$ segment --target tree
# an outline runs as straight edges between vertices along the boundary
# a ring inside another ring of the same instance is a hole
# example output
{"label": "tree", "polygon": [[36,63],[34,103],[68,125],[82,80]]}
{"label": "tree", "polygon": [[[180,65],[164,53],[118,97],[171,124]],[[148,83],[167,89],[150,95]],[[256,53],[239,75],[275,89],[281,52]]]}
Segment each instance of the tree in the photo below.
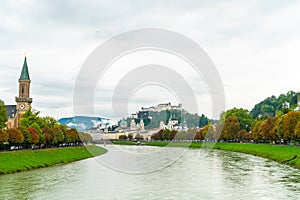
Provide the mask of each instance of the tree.
{"label": "tree", "polygon": [[[86,133],[80,132],[79,131],[78,135],[81,141],[81,142],[86,144],[90,142],[92,142],[93,139],[91,135]],[[124,136],[126,136],[125,134]],[[119,138],[120,140],[120,137]]]}
{"label": "tree", "polygon": [[283,116],[283,120],[282,129],[284,137],[285,140],[289,141],[294,140],[294,135],[296,126],[300,118],[300,112],[296,112],[292,111]]}
{"label": "tree", "polygon": [[37,124],[40,130],[40,126],[39,121],[40,123],[39,113],[41,112],[37,111],[32,111],[32,109],[30,109],[26,111],[21,117],[20,122],[21,126],[22,126],[26,128],[34,128],[32,127],[37,125],[35,124]]}
{"label": "tree", "polygon": [[263,105],[261,109],[261,112],[263,116],[267,116],[272,117],[275,115],[275,108],[271,105]]}
{"label": "tree", "polygon": [[14,145],[18,146],[22,144],[24,141],[24,137],[22,133],[22,132],[17,129],[13,128],[9,129],[8,128],[7,132],[9,136],[9,140],[8,140],[10,145],[12,146]]}
{"label": "tree", "polygon": [[186,137],[187,135],[185,131],[178,131],[175,136],[174,139],[177,140],[186,140],[187,138]]}
{"label": "tree", "polygon": [[297,125],[296,125],[294,134],[295,140],[300,140],[300,121],[298,121]]}
{"label": "tree", "polygon": [[138,133],[137,135],[136,133],[135,139],[138,140],[143,140],[145,138],[143,136]]}
{"label": "tree", "polygon": [[277,119],[278,118],[269,117],[268,119],[263,122],[265,123],[263,123],[261,128],[262,130],[263,138],[267,141],[276,141],[278,139],[277,134],[272,131],[274,129],[275,123]]}
{"label": "tree", "polygon": [[204,129],[200,130],[204,133],[202,134],[206,140],[211,141],[215,140],[215,132],[214,128],[210,122],[209,124],[208,124],[202,128]]}
{"label": "tree", "polygon": [[53,136],[53,132],[50,128],[46,126],[46,128],[45,126],[42,130],[42,132],[45,137],[45,144],[49,146],[52,145],[54,140],[52,139],[54,139]]}
{"label": "tree", "polygon": [[8,120],[8,119],[5,106],[4,102],[1,100],[0,101],[0,129],[2,129],[6,127],[6,123]]}
{"label": "tree", "polygon": [[169,136],[168,140],[173,140],[176,136],[178,132],[179,131],[173,130],[172,130]]}
{"label": "tree", "polygon": [[242,141],[249,141],[250,139],[250,133],[245,130],[240,130],[238,133],[238,139]]}
{"label": "tree", "polygon": [[31,135],[27,129],[27,128],[21,126],[21,127],[16,128],[22,133],[24,137],[24,141],[23,144],[25,148],[27,148],[31,145],[32,141],[32,139]]}
{"label": "tree", "polygon": [[263,135],[262,128],[264,121],[260,120],[259,120],[255,122],[252,128],[252,132],[251,137],[252,139],[259,142],[263,140],[264,139]]}
{"label": "tree", "polygon": [[226,118],[224,123],[224,127],[222,131],[222,138],[226,140],[233,140],[237,138],[237,134],[240,129],[240,124],[237,116],[230,116]]}
{"label": "tree", "polygon": [[5,130],[1,130],[0,128],[0,144],[2,144],[6,142],[8,142],[9,135],[8,134]]}
{"label": "tree", "polygon": [[209,123],[199,130],[197,130],[195,135],[194,139],[199,140],[206,140],[204,139],[211,140],[209,141],[215,140],[215,132],[213,126]]}
{"label": "tree", "polygon": [[128,134],[128,139],[131,140],[133,139],[133,135],[131,134],[132,133]]}
{"label": "tree", "polygon": [[203,114],[199,117],[199,126],[200,128],[208,124],[209,123],[209,119]]}
{"label": "tree", "polygon": [[31,144],[38,145],[40,141],[39,134],[37,130],[33,128],[27,128],[27,130],[31,136]]}
{"label": "tree", "polygon": [[280,117],[284,115],[283,111],[279,110],[276,112],[276,117]]}
{"label": "tree", "polygon": [[[57,126],[56,126],[52,128],[51,128],[53,136],[53,144],[55,145],[59,145],[59,144],[63,143],[65,135],[64,134],[62,130]],[[83,136],[82,140],[86,139],[85,138],[84,136],[86,135],[82,134],[82,138]]]}
{"label": "tree", "polygon": [[166,129],[162,131],[162,140],[168,140],[169,136],[171,132],[169,129]]}
{"label": "tree", "polygon": [[282,129],[283,121],[284,117],[282,114],[281,116],[277,116],[275,120],[273,129],[272,129],[271,133],[276,136],[276,139],[277,137],[280,141],[281,143],[281,140],[284,140],[284,137]]}
{"label": "tree", "polygon": [[196,131],[196,133],[194,139],[197,140],[204,140],[205,139],[205,135],[203,134],[206,134],[205,131],[202,130],[206,128],[202,128],[202,129]]}
{"label": "tree", "polygon": [[193,127],[191,129],[190,127],[186,133],[185,133],[186,135],[186,139],[189,140],[193,140],[195,137],[198,130],[197,128]]}
{"label": "tree", "polygon": [[166,130],[162,130],[162,140],[168,140],[170,141],[174,139],[177,133],[177,132],[178,131],[174,130],[164,129]]}
{"label": "tree", "polygon": [[67,142],[68,143],[75,143],[79,142],[79,138],[78,133],[76,129],[70,129],[72,130],[67,130],[66,134]]}
{"label": "tree", "polygon": [[127,140],[127,136],[125,135],[120,135],[118,139],[121,140]]}
{"label": "tree", "polygon": [[[68,127],[66,125],[62,124],[58,124],[56,127],[60,129],[62,132],[62,133],[64,136],[64,138],[68,129]],[[63,139],[63,141],[64,141],[64,140]]]}
{"label": "tree", "polygon": [[221,136],[224,125],[224,124],[220,122],[215,125],[214,138],[215,140],[222,139]]}
{"label": "tree", "polygon": [[71,130],[75,133],[73,135],[76,143],[80,142],[79,134],[76,128],[72,128]]}
{"label": "tree", "polygon": [[52,128],[57,127],[58,123],[57,120],[52,117],[48,116],[43,117],[39,118],[39,120],[38,120],[40,124],[40,128],[43,128],[47,126],[47,127]]}
{"label": "tree", "polygon": [[236,116],[240,124],[240,128],[241,130],[243,129],[250,132],[253,121],[253,120],[252,116],[248,110],[241,108],[234,108],[229,110],[227,110],[224,114],[223,112],[223,116],[220,117],[224,117],[225,121],[226,119],[227,118],[231,116]]}
{"label": "tree", "polygon": [[[163,133],[163,130],[162,129],[160,130],[156,133],[154,133],[151,137],[152,140],[163,140],[163,135],[162,137]],[[131,138],[129,137],[133,135],[129,134],[128,137],[131,141],[132,137]]]}
{"label": "tree", "polygon": [[[43,132],[42,131],[38,131],[39,137],[39,141],[38,145],[39,143],[39,148],[40,148],[44,145],[46,144],[46,138]],[[36,130],[38,129],[33,128]]]}

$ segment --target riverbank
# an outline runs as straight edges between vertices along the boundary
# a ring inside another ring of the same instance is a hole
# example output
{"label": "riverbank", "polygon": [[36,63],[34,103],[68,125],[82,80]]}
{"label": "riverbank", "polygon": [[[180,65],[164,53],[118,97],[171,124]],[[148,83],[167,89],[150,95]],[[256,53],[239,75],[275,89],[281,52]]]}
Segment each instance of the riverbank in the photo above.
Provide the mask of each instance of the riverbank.
{"label": "riverbank", "polygon": [[99,147],[95,145],[88,146],[81,146],[65,148],[57,148],[37,150],[27,150],[7,152],[0,152],[0,174],[4,174],[13,173],[17,172],[30,170],[38,168],[53,166],[53,165],[60,164],[68,163],[96,156],[106,153],[107,151],[106,149]]}
{"label": "riverbank", "polygon": [[[198,148],[205,147],[222,150],[238,152],[250,154],[268,159],[293,166],[300,169],[300,148],[291,146],[283,146],[266,144],[232,143],[206,143],[194,142],[190,143],[180,142],[146,142],[145,145],[154,146],[158,146],[162,147],[166,146],[175,147],[181,147]],[[122,145],[129,145],[136,144],[133,142],[114,142],[114,144]]]}

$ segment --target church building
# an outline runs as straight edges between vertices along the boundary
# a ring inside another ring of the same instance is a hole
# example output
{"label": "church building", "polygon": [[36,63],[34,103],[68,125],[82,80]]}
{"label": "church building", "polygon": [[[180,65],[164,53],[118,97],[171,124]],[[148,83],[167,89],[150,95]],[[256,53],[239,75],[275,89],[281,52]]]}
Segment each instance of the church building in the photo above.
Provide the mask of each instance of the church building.
{"label": "church building", "polygon": [[19,126],[21,115],[31,108],[32,98],[30,98],[30,85],[31,81],[29,76],[29,72],[27,62],[26,55],[24,61],[24,62],[19,80],[18,79],[19,85],[19,93],[18,97],[15,97],[15,102],[16,100],[17,105],[7,105],[6,108],[7,115],[8,119],[7,126],[9,128],[15,128]]}

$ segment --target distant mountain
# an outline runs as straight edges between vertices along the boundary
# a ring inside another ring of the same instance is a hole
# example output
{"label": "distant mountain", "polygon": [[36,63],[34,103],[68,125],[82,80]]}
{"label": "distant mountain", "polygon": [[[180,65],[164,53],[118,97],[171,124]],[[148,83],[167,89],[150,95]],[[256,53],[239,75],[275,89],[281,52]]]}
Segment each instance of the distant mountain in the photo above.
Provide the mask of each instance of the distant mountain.
{"label": "distant mountain", "polygon": [[62,118],[58,120],[59,123],[67,125],[70,128],[75,128],[80,131],[81,131],[98,128],[104,128],[108,126],[112,125],[110,119],[108,118],[98,117],[80,116],[73,116],[75,117]]}

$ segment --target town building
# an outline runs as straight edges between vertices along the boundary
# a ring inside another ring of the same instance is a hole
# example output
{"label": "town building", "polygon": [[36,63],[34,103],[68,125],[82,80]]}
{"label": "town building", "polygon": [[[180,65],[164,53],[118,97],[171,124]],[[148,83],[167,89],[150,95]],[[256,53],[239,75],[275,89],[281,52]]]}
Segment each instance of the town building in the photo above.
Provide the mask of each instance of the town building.
{"label": "town building", "polygon": [[170,130],[183,131],[187,131],[188,129],[186,121],[184,115],[183,118],[182,123],[179,123],[178,117],[177,119],[175,116],[171,115],[171,117],[169,119],[167,124],[165,124],[163,120],[162,122],[161,120],[159,129],[165,130],[166,129]]}
{"label": "town building", "polygon": [[127,129],[127,125],[128,127],[127,122],[126,120],[121,120],[120,123],[120,128],[125,129]]}
{"label": "town building", "polygon": [[138,118],[138,113],[132,113],[131,116],[131,118],[136,119]]}
{"label": "town building", "polygon": [[129,130],[132,131],[139,131],[143,132],[145,131],[145,127],[143,119],[141,118],[139,123],[136,123],[134,119],[132,119],[130,123],[130,127]]}
{"label": "town building", "polygon": [[32,98],[30,98],[30,87],[31,81],[29,76],[29,72],[27,62],[26,55],[25,57],[20,77],[18,81],[19,85],[19,92],[18,97],[15,97],[16,105],[6,105],[6,111],[8,119],[7,123],[7,127],[10,128],[16,128],[20,125],[20,121],[21,115],[31,108]]}

